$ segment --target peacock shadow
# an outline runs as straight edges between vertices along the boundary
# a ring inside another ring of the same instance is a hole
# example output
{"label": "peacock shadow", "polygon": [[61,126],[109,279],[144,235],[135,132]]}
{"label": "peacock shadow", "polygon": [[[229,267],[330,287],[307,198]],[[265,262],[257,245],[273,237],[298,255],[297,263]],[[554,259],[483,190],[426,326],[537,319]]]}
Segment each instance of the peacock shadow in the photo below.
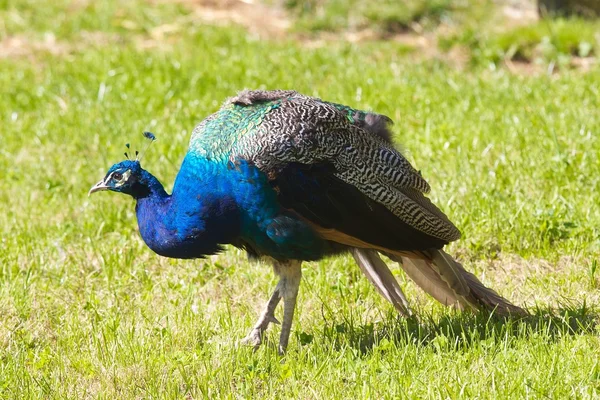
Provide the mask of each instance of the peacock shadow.
{"label": "peacock shadow", "polygon": [[459,351],[475,347],[492,347],[500,343],[504,346],[512,346],[517,344],[519,339],[540,335],[547,341],[554,342],[566,336],[596,334],[600,326],[598,313],[585,304],[574,306],[570,305],[557,308],[537,308],[529,310],[531,315],[524,317],[500,317],[491,313],[481,312],[477,314],[465,312],[454,312],[435,318],[429,313],[419,313],[420,317],[401,318],[391,313],[376,323],[360,323],[351,315],[344,315],[333,320],[325,319],[324,327],[316,334],[320,337],[314,339],[314,335],[302,332],[296,334],[301,345],[309,345],[313,340],[331,341],[334,349],[350,347],[365,355],[377,350],[385,350],[392,346],[400,347],[409,345],[430,346],[438,351],[449,350]]}

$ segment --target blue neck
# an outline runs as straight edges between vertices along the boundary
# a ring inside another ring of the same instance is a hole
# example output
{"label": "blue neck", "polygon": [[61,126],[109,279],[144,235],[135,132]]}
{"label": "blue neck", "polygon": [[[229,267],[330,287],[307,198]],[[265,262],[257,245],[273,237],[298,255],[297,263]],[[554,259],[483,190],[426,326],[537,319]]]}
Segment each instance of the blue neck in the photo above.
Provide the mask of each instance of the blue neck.
{"label": "blue neck", "polygon": [[133,197],[138,201],[138,205],[141,203],[152,202],[152,204],[158,204],[165,201],[168,201],[171,197],[164,189],[163,185],[151,174],[148,171],[141,169],[141,177],[133,189]]}
{"label": "blue neck", "polygon": [[151,174],[144,170],[142,172],[142,178],[139,182],[139,187],[133,197],[137,199],[136,208],[136,212],[140,233],[144,241],[151,249],[160,254],[160,232],[164,230],[164,222],[173,197],[166,193],[161,183]]}
{"label": "blue neck", "polygon": [[[180,186],[174,195],[167,194],[162,185],[156,178],[146,171],[142,171],[142,178],[140,182],[147,189],[144,196],[137,196],[136,211],[140,233],[144,241],[153,251],[162,256],[176,258],[199,258],[221,251],[221,244],[230,243],[237,234],[232,228],[236,226],[234,222],[239,220],[237,209],[233,200],[226,197],[219,197],[206,194],[201,197],[187,195],[188,190]],[[189,184],[193,187],[193,182]]]}

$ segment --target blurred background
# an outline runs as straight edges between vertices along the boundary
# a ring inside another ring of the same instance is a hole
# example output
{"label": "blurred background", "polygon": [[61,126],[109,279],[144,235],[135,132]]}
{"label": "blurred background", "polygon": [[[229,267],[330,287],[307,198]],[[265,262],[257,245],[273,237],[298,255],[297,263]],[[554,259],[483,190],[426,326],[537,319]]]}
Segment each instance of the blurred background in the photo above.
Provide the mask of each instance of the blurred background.
{"label": "blurred background", "polygon": [[461,65],[470,64],[501,65],[517,69],[521,72],[534,72],[538,66],[589,68],[593,63],[599,40],[597,19],[600,13],[600,2],[593,0],[409,0],[402,1],[312,0],[151,0],[141,5],[139,1],[127,0],[122,2],[82,0],[47,2],[4,0],[0,27],[2,57],[30,55],[35,50],[57,53],[68,53],[81,49],[66,43],[74,32],[80,32],[79,45],[135,41],[141,46],[149,47],[174,40],[183,32],[188,33],[200,24],[217,25],[233,25],[245,28],[251,37],[274,40],[297,40],[311,47],[322,46],[331,41],[359,42],[384,40],[404,44],[406,52],[419,59],[438,58]]}

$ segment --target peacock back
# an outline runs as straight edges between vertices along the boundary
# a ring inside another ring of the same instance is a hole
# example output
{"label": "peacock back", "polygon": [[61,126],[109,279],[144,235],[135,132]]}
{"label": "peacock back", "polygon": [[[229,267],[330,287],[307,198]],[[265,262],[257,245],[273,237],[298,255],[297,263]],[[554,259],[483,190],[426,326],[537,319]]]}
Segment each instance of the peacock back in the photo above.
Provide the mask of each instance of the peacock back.
{"label": "peacock back", "polygon": [[[406,242],[406,247],[419,248],[439,247],[460,237],[459,231],[438,208],[423,195],[429,191],[429,185],[421,175],[391,143],[389,127],[391,120],[385,116],[359,110],[289,91],[244,91],[225,102],[221,109],[201,122],[193,131],[188,155],[219,163],[235,164],[241,160],[259,169],[271,183],[283,207],[290,209],[323,231],[328,230],[344,233],[368,243],[378,241],[384,246]],[[377,226],[381,234],[367,228],[375,221],[381,221]],[[398,240],[399,235],[403,236],[403,242]]]}

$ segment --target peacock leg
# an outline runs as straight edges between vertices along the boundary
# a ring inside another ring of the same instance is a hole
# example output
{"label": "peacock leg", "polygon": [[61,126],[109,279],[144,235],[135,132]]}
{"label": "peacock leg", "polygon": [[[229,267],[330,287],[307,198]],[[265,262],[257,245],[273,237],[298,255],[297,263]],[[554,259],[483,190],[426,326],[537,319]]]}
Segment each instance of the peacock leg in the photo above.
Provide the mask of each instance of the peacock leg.
{"label": "peacock leg", "polygon": [[281,299],[281,280],[280,280],[260,317],[250,333],[242,340],[242,343],[252,345],[254,346],[255,350],[261,345],[263,333],[268,327],[269,323],[281,324],[274,316],[274,312]]}
{"label": "peacock leg", "polygon": [[279,352],[283,353],[287,347],[291,330],[297,295],[301,278],[301,261],[292,261],[282,262],[274,261],[274,270],[280,279],[263,312],[252,330],[241,343],[253,345],[256,350],[262,343],[263,334],[270,323],[280,323],[274,316],[274,311],[281,299],[284,299],[284,313],[282,327],[279,344]]}
{"label": "peacock leg", "polygon": [[289,340],[295,309],[297,296],[301,279],[301,261],[291,260],[284,263],[276,263],[274,267],[275,271],[280,277],[281,291],[281,295],[284,301],[284,312],[279,344],[279,353],[283,354],[286,350]]}

